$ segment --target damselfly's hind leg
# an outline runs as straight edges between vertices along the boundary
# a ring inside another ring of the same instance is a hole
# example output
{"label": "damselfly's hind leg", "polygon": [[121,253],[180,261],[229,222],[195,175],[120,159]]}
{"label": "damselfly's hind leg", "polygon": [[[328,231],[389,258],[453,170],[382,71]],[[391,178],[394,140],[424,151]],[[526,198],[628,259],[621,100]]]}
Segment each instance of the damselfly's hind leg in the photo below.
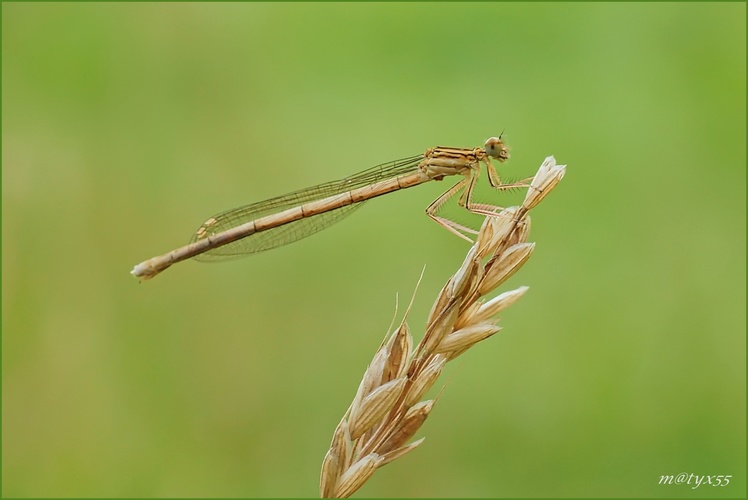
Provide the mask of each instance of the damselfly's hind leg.
{"label": "damselfly's hind leg", "polygon": [[[473,176],[471,172],[470,176],[463,179],[441,195],[426,208],[426,214],[437,223],[452,233],[465,240],[472,243],[474,242],[470,238],[461,232],[477,235],[478,231],[441,216],[438,213],[445,203],[462,190],[472,181]],[[463,205],[464,192],[459,201],[460,205]]]}
{"label": "damselfly's hind leg", "polygon": [[[472,239],[465,234],[476,235],[478,231],[438,214],[442,207],[457,194],[462,192],[458,200],[458,205],[473,213],[484,216],[496,216],[505,208],[497,205],[473,202],[472,199],[474,187],[479,176],[480,169],[471,169],[466,177],[446,191],[427,207],[426,212],[428,216],[447,230],[463,239],[472,243]],[[503,183],[492,164],[488,161],[487,168],[490,185],[498,191],[529,187],[533,177],[510,183]]]}

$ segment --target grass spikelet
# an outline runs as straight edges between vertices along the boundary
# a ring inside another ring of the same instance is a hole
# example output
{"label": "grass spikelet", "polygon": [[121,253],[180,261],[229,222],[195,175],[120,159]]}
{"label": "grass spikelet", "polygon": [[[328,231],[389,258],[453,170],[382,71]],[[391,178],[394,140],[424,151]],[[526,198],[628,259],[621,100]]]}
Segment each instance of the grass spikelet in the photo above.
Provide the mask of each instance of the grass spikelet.
{"label": "grass spikelet", "polygon": [[527,292],[527,286],[507,291],[493,298],[485,298],[524,265],[532,254],[535,244],[526,242],[530,225],[528,212],[542,201],[565,175],[565,165],[557,165],[552,155],[544,161],[533,180],[522,205],[505,209],[494,216],[487,217],[476,239],[459,268],[438,294],[428,318],[423,338],[415,348],[405,317],[387,341],[383,342],[366,371],[353,401],[335,431],[332,442],[323,462],[320,485],[320,496],[327,498],[344,498],[350,496],[366,482],[378,468],[408,453],[423,443],[423,438],[407,444],[422,426],[435,404],[435,400],[421,400],[441,374],[445,364],[500,331],[495,315],[517,302]]}

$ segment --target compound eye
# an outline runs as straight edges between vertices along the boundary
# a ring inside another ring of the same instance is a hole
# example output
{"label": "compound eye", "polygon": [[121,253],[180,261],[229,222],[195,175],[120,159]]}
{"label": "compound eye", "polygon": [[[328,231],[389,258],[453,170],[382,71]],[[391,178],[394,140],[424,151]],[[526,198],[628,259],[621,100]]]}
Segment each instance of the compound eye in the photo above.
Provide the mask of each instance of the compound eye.
{"label": "compound eye", "polygon": [[487,154],[491,157],[496,159],[500,161],[504,161],[509,158],[509,154],[508,149],[501,139],[496,137],[492,137],[487,140],[485,144],[484,148]]}

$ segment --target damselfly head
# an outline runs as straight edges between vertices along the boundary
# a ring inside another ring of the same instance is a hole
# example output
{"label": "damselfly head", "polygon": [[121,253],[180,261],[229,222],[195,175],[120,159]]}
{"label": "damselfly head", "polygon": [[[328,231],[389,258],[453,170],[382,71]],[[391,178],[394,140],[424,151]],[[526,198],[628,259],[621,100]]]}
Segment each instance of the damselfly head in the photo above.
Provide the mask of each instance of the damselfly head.
{"label": "damselfly head", "polygon": [[508,147],[505,145],[500,137],[490,137],[486,142],[484,148],[488,156],[496,159],[501,162],[505,161],[510,158]]}

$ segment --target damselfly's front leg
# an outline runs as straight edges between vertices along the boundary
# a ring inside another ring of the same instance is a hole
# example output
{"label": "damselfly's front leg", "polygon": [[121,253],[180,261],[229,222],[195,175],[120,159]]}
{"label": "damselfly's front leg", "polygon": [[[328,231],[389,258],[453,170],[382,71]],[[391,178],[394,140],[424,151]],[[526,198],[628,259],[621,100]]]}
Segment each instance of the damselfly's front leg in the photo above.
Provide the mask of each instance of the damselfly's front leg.
{"label": "damselfly's front leg", "polygon": [[[472,212],[481,215],[494,216],[501,212],[505,208],[500,206],[482,203],[477,203],[472,201],[473,189],[478,176],[478,170],[476,170],[474,175],[469,183],[463,196],[460,200],[460,204]],[[503,191],[518,188],[530,187],[532,177],[509,183],[503,183],[498,173],[493,165],[490,161],[484,161],[486,168],[490,186],[498,191]]]}

